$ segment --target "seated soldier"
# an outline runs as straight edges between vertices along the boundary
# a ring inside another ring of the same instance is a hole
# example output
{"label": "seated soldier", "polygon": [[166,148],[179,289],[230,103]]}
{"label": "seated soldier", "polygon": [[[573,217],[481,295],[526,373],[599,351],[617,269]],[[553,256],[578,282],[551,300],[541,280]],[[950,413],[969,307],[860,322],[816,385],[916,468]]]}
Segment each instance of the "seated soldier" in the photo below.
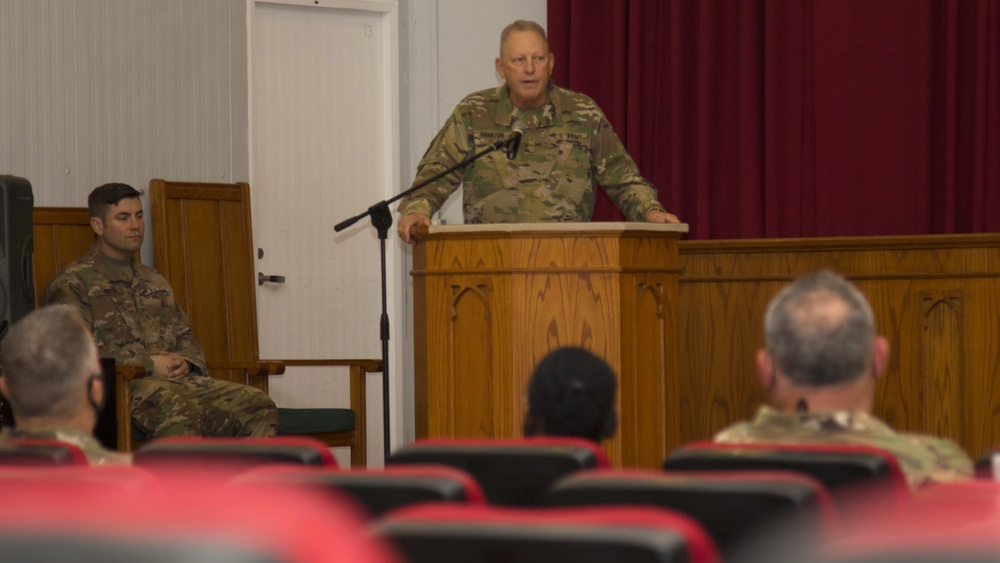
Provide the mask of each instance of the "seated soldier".
{"label": "seated soldier", "polygon": [[105,394],[103,377],[93,337],[75,309],[67,305],[57,305],[32,312],[14,324],[2,342],[3,371],[0,377],[0,391],[8,400],[16,422],[16,428],[5,427],[0,434],[0,443],[26,439],[56,440],[77,446],[85,455],[90,465],[130,464],[130,456],[105,449],[93,435],[103,404]]}
{"label": "seated soldier", "polygon": [[754,420],[735,424],[715,436],[717,442],[737,443],[760,442],[857,444],[879,447],[894,453],[913,489],[935,482],[964,479],[973,477],[973,462],[953,441],[930,436],[898,433],[872,414],[877,380],[885,370],[889,355],[889,343],[876,333],[873,311],[865,298],[847,279],[828,271],[821,271],[800,278],[782,290],[771,302],[766,313],[764,325],[766,348],[758,351],[757,364],[760,380],[770,397],[770,404],[760,408]]}
{"label": "seated soldier", "polygon": [[264,437],[274,435],[277,428],[277,410],[267,394],[253,387],[212,378],[207,374],[205,358],[189,321],[174,299],[172,289],[163,277],[134,258],[144,237],[144,218],[139,193],[127,184],[104,184],[92,191],[88,199],[91,225],[96,235],[95,244],[87,254],[67,267],[50,282],[43,298],[44,304],[65,303],[75,306],[92,330],[102,357],[113,357],[120,365],[143,365],[148,375],[131,381],[131,412],[134,424],[151,438],[180,435]]}
{"label": "seated soldier", "polygon": [[615,406],[616,378],[612,369],[600,358],[585,350],[577,348],[562,348],[549,353],[538,364],[530,380],[527,394],[528,408],[524,423],[524,434],[529,437],[538,435],[580,437],[599,443],[603,440],[613,436],[617,425]]}

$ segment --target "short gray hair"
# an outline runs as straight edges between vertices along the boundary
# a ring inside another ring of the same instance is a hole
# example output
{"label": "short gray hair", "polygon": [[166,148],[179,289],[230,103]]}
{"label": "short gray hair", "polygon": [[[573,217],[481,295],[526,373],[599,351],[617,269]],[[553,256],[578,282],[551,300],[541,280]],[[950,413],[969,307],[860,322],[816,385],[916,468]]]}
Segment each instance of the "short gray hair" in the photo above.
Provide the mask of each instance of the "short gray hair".
{"label": "short gray hair", "polygon": [[545,29],[539,24],[533,21],[523,20],[517,20],[507,25],[502,31],[500,39],[500,51],[502,56],[502,49],[507,39],[512,32],[522,32],[531,31],[536,33],[541,36],[548,49],[548,41]]}
{"label": "short gray hair", "polygon": [[74,416],[81,394],[86,392],[86,381],[92,374],[87,369],[96,354],[91,334],[76,309],[70,305],[54,305],[32,312],[13,325],[0,346],[3,362],[3,373],[8,385],[9,397],[15,416],[57,418]]}
{"label": "short gray hair", "polygon": [[[766,313],[764,327],[767,347],[781,372],[796,384],[814,387],[835,385],[856,380],[872,365],[871,348],[876,335],[874,316],[870,305],[858,289],[845,278],[827,270],[802,276],[783,289],[771,302]],[[842,310],[830,309],[838,303],[843,305]]]}

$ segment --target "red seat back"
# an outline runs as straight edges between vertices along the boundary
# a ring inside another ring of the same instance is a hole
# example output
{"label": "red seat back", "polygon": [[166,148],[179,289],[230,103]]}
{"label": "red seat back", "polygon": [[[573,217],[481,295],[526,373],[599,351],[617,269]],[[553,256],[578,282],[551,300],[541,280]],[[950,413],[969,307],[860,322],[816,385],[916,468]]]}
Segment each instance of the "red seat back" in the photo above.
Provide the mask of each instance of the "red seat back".
{"label": "red seat back", "polygon": [[477,480],[491,504],[512,505],[538,505],[548,488],[558,479],[579,470],[611,466],[605,453],[596,443],[576,438],[550,437],[533,437],[518,439],[469,439],[463,438],[419,440],[394,451],[387,461],[387,465],[418,464],[448,465],[464,471]]}
{"label": "red seat back", "polygon": [[372,517],[378,517],[391,510],[414,504],[429,502],[440,502],[478,504],[485,504],[485,495],[475,480],[464,472],[448,466],[414,465],[391,466],[380,469],[358,469],[343,471],[327,467],[279,465],[250,469],[234,478],[234,484],[249,483],[274,483],[299,485],[340,495],[346,495],[365,508]]}
{"label": "red seat back", "polygon": [[680,471],[697,470],[724,470],[769,469],[796,471],[810,475],[824,484],[833,495],[842,511],[859,499],[876,495],[900,508],[905,508],[911,494],[907,479],[894,455],[889,451],[870,446],[849,444],[763,443],[735,444],[731,443],[695,442],[686,445],[670,454],[664,462],[663,469]]}
{"label": "red seat back", "polygon": [[253,467],[278,463],[336,467],[336,461],[326,445],[318,440],[302,436],[278,436],[269,438],[231,438],[175,437],[159,439],[144,445],[133,454],[133,464],[159,471],[182,470],[188,472],[197,471],[205,473],[234,474]]}
{"label": "red seat back", "polygon": [[54,440],[26,439],[6,442],[0,446],[0,465],[7,466],[61,466],[88,465],[88,461],[84,453],[75,445]]}
{"label": "red seat back", "polygon": [[591,561],[615,561],[620,563],[671,562],[707,563],[719,561],[719,555],[707,533],[689,517],[663,509],[622,506],[577,508],[570,510],[458,505],[422,505],[404,508],[389,514],[375,526],[377,532],[391,539],[412,563],[451,561],[504,561],[510,563],[569,561],[584,563]]}
{"label": "red seat back", "polygon": [[559,480],[546,497],[546,505],[562,507],[596,505],[636,505],[662,507],[689,515],[703,526],[723,552],[739,552],[776,527],[794,524],[798,536],[809,534],[819,538],[836,534],[839,529],[839,519],[829,494],[825,487],[815,479],[796,472],[756,470],[721,472],[666,472],[651,470],[592,470],[579,472]]}

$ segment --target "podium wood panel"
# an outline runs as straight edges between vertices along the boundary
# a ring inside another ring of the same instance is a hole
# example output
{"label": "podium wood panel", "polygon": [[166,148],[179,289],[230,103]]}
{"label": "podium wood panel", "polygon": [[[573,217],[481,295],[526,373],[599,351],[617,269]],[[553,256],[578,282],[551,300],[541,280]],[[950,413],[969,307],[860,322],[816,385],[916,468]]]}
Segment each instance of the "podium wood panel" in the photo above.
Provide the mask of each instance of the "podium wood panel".
{"label": "podium wood panel", "polygon": [[520,437],[526,408],[525,391],[533,368],[547,352],[563,346],[581,346],[604,358],[619,375],[619,433],[605,445],[612,461],[620,465],[655,467],[680,440],[676,369],[677,362],[676,307],[678,275],[677,240],[684,227],[615,223],[595,224],[508,225],[433,227],[421,229],[421,242],[414,247],[415,389],[416,431],[418,437],[464,436],[489,437]]}

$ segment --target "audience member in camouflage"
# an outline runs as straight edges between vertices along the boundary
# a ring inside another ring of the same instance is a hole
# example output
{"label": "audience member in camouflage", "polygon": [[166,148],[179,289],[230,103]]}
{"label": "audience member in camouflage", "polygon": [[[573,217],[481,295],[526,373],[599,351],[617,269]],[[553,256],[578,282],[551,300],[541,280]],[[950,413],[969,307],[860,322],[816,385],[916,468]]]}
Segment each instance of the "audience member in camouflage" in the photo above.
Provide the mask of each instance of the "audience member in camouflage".
{"label": "audience member in camouflage", "polygon": [[666,212],[658,200],[655,189],[641,174],[598,106],[589,97],[556,86],[550,79],[554,58],[549,49],[544,29],[534,22],[518,21],[511,23],[502,33],[500,55],[496,60],[496,71],[506,80],[503,86],[473,93],[460,102],[419,163],[414,186],[479,152],[510,137],[514,123],[519,122],[525,126],[516,158],[508,159],[506,154],[496,150],[423,188],[401,201],[398,233],[405,242],[411,242],[410,227],[429,223],[431,216],[463,182],[465,223],[589,221],[593,215],[597,185],[601,185],[628,220],[678,223],[677,217]]}
{"label": "audience member in camouflage", "polygon": [[761,442],[863,444],[882,448],[894,453],[914,490],[932,483],[973,478],[973,463],[966,453],[951,440],[924,435],[898,433],[873,415],[876,380],[884,372],[889,356],[889,343],[876,333],[873,313],[865,297],[846,279],[829,271],[822,271],[802,277],[782,290],[769,305],[765,318],[766,348],[758,351],[757,365],[762,384],[769,393],[770,405],[761,407],[754,420],[733,425],[716,435],[715,441],[731,443]]}
{"label": "audience member in camouflage", "polygon": [[132,381],[132,417],[137,426],[152,437],[181,435],[230,436],[269,436],[277,433],[276,407],[266,394],[253,387],[215,379],[207,375],[204,355],[187,318],[174,299],[168,283],[161,275],[134,259],[144,234],[144,221],[138,192],[124,184],[107,184],[94,190],[90,197],[91,224],[97,235],[96,243],[87,254],[60,272],[49,285],[43,298],[44,303],[67,303],[75,306],[92,329],[102,356],[114,358],[119,365],[143,365],[148,375]]}
{"label": "audience member in camouflage", "polygon": [[103,378],[94,339],[75,309],[67,305],[57,305],[32,312],[15,324],[3,340],[2,353],[4,360],[3,374],[0,378],[0,390],[8,399],[15,418],[16,428],[5,427],[0,433],[0,443],[29,439],[56,440],[74,445],[83,451],[90,465],[119,465],[131,463],[130,456],[105,449],[93,435],[103,404],[105,394]]}

